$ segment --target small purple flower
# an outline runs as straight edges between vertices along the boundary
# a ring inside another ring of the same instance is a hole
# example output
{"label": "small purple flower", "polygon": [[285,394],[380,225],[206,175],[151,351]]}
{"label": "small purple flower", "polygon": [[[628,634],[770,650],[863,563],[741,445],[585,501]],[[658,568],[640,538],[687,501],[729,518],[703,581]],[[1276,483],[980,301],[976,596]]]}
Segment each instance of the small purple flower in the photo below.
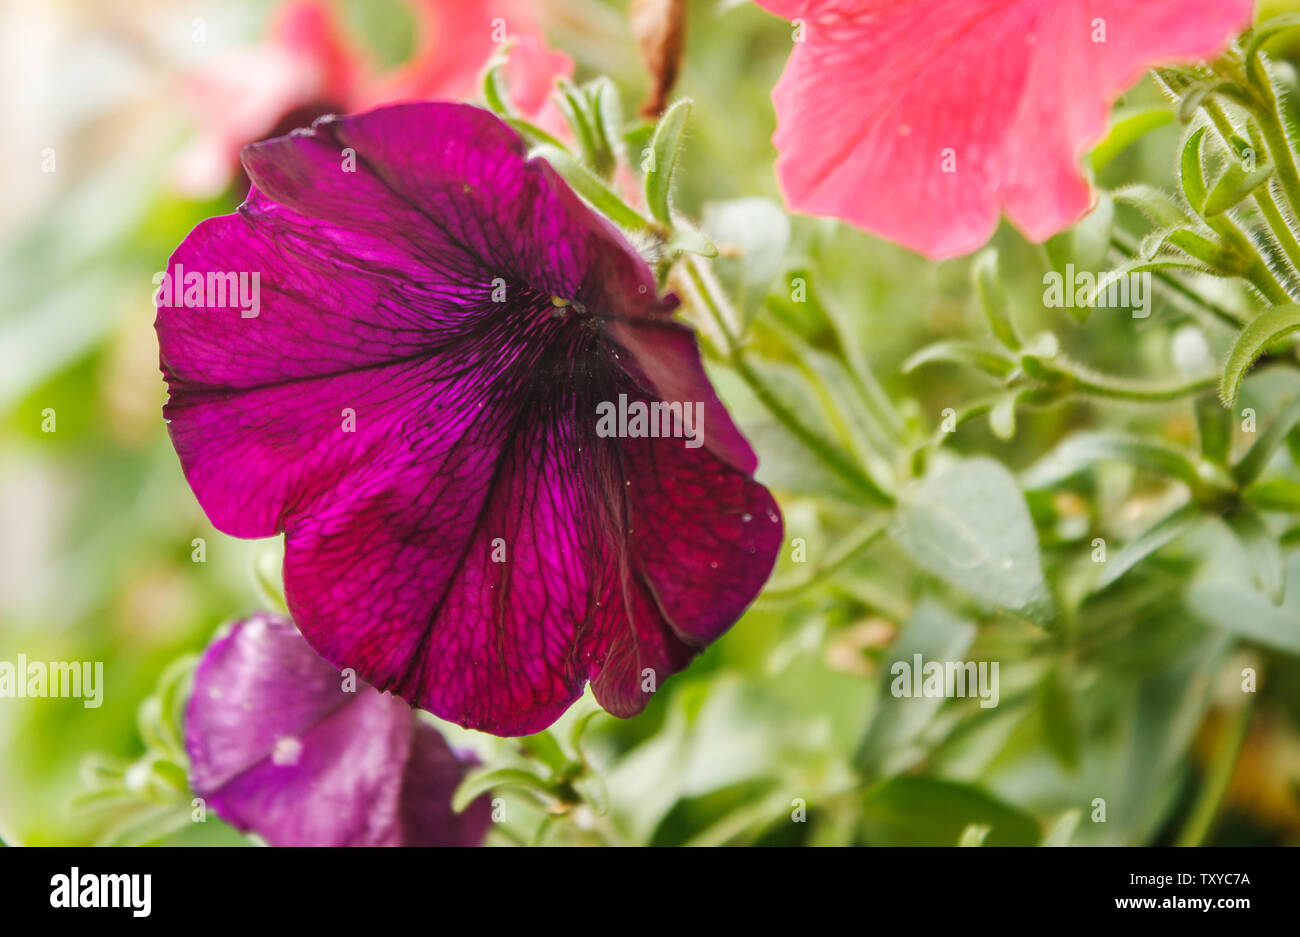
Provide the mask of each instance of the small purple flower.
{"label": "small purple flower", "polygon": [[657,297],[651,270],[615,228],[590,210],[542,159],[529,159],[520,136],[490,113],[463,104],[423,103],[383,108],[245,148],[242,159],[255,188],[237,214],[202,222],[175,251],[157,301],[162,370],[172,393],[164,412],[187,479],[215,527],[238,537],[286,535],[285,586],[294,621],[322,657],[451,721],[499,734],[530,734],[552,723],[591,681],[597,700],[618,716],[638,713],[663,678],[680,670],[740,616],[771,571],[783,535],[777,505],[752,476],[757,460],[707,382],[692,331],[672,319],[676,299]]}
{"label": "small purple flower", "polygon": [[434,727],[420,722],[406,702],[359,682],[345,690],[345,677],[313,651],[288,619],[256,615],[237,624],[208,648],[197,668],[185,726],[192,788],[225,820],[278,846],[479,845],[491,823],[489,801],[481,797],[460,814],[452,812],[451,797],[474,759],[457,757]]}

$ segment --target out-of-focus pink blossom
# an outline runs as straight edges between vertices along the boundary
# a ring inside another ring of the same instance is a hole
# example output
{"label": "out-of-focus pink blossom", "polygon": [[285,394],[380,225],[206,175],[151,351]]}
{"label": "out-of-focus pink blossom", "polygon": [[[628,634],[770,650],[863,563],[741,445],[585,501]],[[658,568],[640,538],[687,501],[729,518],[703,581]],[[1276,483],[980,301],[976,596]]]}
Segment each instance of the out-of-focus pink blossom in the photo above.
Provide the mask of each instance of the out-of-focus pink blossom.
{"label": "out-of-focus pink blossom", "polygon": [[182,92],[197,117],[201,135],[182,155],[174,173],[177,187],[188,195],[203,197],[219,194],[239,173],[239,151],[245,144],[305,127],[321,114],[365,110],[380,104],[407,100],[464,99],[475,95],[482,70],[491,57],[509,43],[510,53],[504,74],[512,103],[520,112],[552,132],[560,126],[559,113],[547,98],[557,79],[573,74],[573,61],[547,45],[529,0],[411,0],[417,28],[416,50],[409,61],[394,70],[380,72],[347,37],[329,0],[289,0],[276,11],[264,43],[229,54],[210,66],[182,77]]}

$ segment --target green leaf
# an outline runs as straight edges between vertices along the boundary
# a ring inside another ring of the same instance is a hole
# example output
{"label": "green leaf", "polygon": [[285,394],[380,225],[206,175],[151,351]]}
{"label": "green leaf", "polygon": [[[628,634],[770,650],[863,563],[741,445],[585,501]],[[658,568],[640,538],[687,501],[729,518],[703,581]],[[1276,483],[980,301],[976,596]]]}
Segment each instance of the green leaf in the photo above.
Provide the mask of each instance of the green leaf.
{"label": "green leaf", "polygon": [[1228,166],[1207,195],[1203,211],[1206,217],[1213,217],[1236,206],[1252,194],[1274,174],[1274,167],[1269,163],[1248,172],[1239,162],[1233,161]]}
{"label": "green leaf", "polygon": [[574,190],[596,209],[622,228],[634,231],[643,231],[649,228],[649,222],[625,203],[602,181],[564,149],[544,143],[536,146],[530,151],[530,157],[540,157],[546,159]]}
{"label": "green leaf", "polygon": [[1251,37],[1245,53],[1244,60],[1249,66],[1258,55],[1262,47],[1270,40],[1288,31],[1300,28],[1300,14],[1286,13],[1271,18],[1255,27],[1251,33]]}
{"label": "green leaf", "polygon": [[103,833],[96,844],[103,846],[145,846],[159,843],[191,824],[191,809],[188,804],[178,805],[164,805],[129,813],[127,817]]}
{"label": "green leaf", "polygon": [[[726,201],[709,203],[705,206],[702,227],[714,242],[725,247],[724,258],[735,257],[739,275],[736,279],[747,287],[766,289],[780,269],[782,260],[790,241],[791,229],[789,216],[775,201],[759,197],[747,197]],[[721,260],[714,265],[717,270],[721,265]]]}
{"label": "green leaf", "polygon": [[1197,489],[1204,486],[1206,469],[1198,465],[1198,458],[1158,438],[1138,436],[1114,431],[1091,431],[1079,433],[1069,437],[1022,473],[1021,480],[1027,488],[1047,488],[1103,462],[1122,462],[1180,480]]}
{"label": "green leaf", "polygon": [[1114,202],[1128,204],[1138,209],[1159,228],[1169,228],[1182,227],[1190,224],[1192,220],[1174,198],[1154,187],[1146,184],[1132,184],[1113,191],[1112,196]]}
{"label": "green leaf", "polygon": [[1079,825],[1082,818],[1082,811],[1076,808],[1065,812],[1049,827],[1042,841],[1042,847],[1060,847],[1069,846]]}
{"label": "green leaf", "polygon": [[718,256],[718,248],[712,241],[701,232],[684,224],[679,224],[672,232],[664,246],[664,250],[669,262],[686,253],[696,254],[708,258],[712,258]]}
{"label": "green leaf", "polygon": [[511,48],[508,44],[490,59],[483,71],[481,89],[484,102],[492,112],[503,118],[518,116],[510,102],[510,96],[504,80],[504,69],[507,64]]}
{"label": "green leaf", "polygon": [[982,841],[987,846],[1021,846],[1037,844],[1042,833],[1033,818],[971,785],[928,777],[917,776],[889,779],[871,788],[863,795],[861,826],[862,840],[871,845],[912,846],[950,846],[960,841],[969,826],[983,826],[989,829]]}
{"label": "green leaf", "polygon": [[1091,839],[1101,839],[1115,845],[1149,841],[1165,825],[1179,795],[1187,770],[1189,749],[1213,699],[1212,680],[1221,673],[1223,652],[1227,644],[1222,635],[1201,635],[1184,630],[1182,642],[1162,662],[1164,666],[1149,668],[1137,682],[1136,691],[1123,706],[1121,718],[1127,725],[1114,775],[1114,797],[1109,797],[1107,822],[1091,826]]}
{"label": "green leaf", "polygon": [[1011,351],[1018,351],[1022,343],[1010,314],[1010,310],[1006,294],[1003,288],[998,267],[998,255],[995,248],[988,248],[979,255],[972,266],[972,273],[977,295],[995,337]]}
{"label": "green leaf", "polygon": [[716,246],[713,269],[740,311],[743,326],[748,324],[760,307],[781,267],[790,240],[791,230],[789,217],[779,205],[769,199],[752,197],[711,203],[705,206],[701,227]]}
{"label": "green leaf", "polygon": [[1203,207],[1207,196],[1206,185],[1201,159],[1201,145],[1208,128],[1203,125],[1190,133],[1183,146],[1180,161],[1180,179],[1184,194],[1192,208],[1199,213],[1203,213]]}
{"label": "green leaf", "polygon": [[974,342],[962,340],[946,340],[934,343],[919,350],[904,361],[901,366],[902,373],[908,374],[927,363],[944,362],[967,365],[999,379],[1007,378],[1017,367],[1017,363],[1000,352],[989,350]]}
{"label": "green leaf", "polygon": [[1215,464],[1222,465],[1226,463],[1232,445],[1234,418],[1232,412],[1222,405],[1220,401],[1211,395],[1203,395],[1194,402],[1202,457]]}
{"label": "green leaf", "polygon": [[569,732],[568,741],[571,748],[575,753],[581,753],[584,737],[593,720],[599,716],[607,715],[606,711],[602,708],[588,695],[581,698],[574,708],[576,709],[580,706],[588,706],[587,711],[580,713],[574,721]]}
{"label": "green leaf", "polygon": [[573,132],[576,143],[586,165],[599,175],[603,175],[600,165],[599,145],[595,128],[585,95],[569,80],[561,79],[554,100]]}
{"label": "green leaf", "polygon": [[1132,274],[1136,273],[1175,270],[1198,273],[1205,273],[1209,269],[1208,265],[1199,261],[1170,255],[1166,255],[1152,259],[1138,259],[1127,262],[1118,267],[1099,276],[1096,283],[1082,305],[1075,304],[1085,312],[1089,312],[1097,302],[1099,297],[1106,293],[1114,283],[1117,289],[1122,289],[1123,281]]}
{"label": "green leaf", "polygon": [[1045,675],[1039,688],[1043,729],[1048,748],[1057,759],[1068,769],[1073,771],[1079,762],[1082,745],[1082,733],[1073,692],[1065,677],[1060,665],[1052,667]]}
{"label": "green leaf", "polygon": [[174,726],[169,724],[164,714],[162,701],[156,696],[150,696],[141,702],[137,709],[137,730],[142,741],[148,750],[173,756],[177,753],[184,751],[184,746]]}
{"label": "green leaf", "polygon": [[1179,121],[1185,124],[1191,122],[1206,99],[1222,86],[1229,84],[1218,77],[1210,80],[1198,82],[1185,90],[1178,104],[1176,115]]}
{"label": "green leaf", "polygon": [[1158,108],[1144,109],[1122,113],[1117,111],[1105,136],[1092,151],[1091,162],[1094,172],[1100,173],[1122,152],[1147,133],[1174,120],[1174,113],[1167,106]]}
{"label": "green leaf", "polygon": [[562,151],[567,149],[565,144],[555,137],[528,121],[521,118],[510,116],[503,116],[502,120],[522,136],[531,147],[543,144]]}
{"label": "green leaf", "polygon": [[960,836],[956,845],[959,847],[980,847],[984,845],[984,841],[991,830],[990,826],[978,824],[973,824],[966,827]]}
{"label": "green leaf", "polygon": [[607,77],[600,77],[580,88],[567,79],[561,79],[554,99],[572,130],[577,147],[583,162],[599,179],[606,180],[612,175],[623,147],[621,131],[622,117],[617,89]]}
{"label": "green leaf", "polygon": [[774,795],[746,802],[689,839],[683,845],[695,847],[733,845],[748,845],[765,829],[769,828],[776,822],[789,816],[791,798],[786,790],[778,790]]}
{"label": "green leaf", "polygon": [[520,744],[529,755],[541,762],[554,773],[559,773],[565,770],[570,764],[570,759],[550,731],[545,731],[533,735],[524,737],[519,740]]}
{"label": "green leaf", "polygon": [[1261,510],[1294,513],[1300,513],[1300,483],[1284,478],[1278,478],[1256,483],[1246,488],[1241,494],[1246,502]]}
{"label": "green leaf", "polygon": [[1191,228],[1179,227],[1155,232],[1143,240],[1139,248],[1141,256],[1148,260],[1169,260],[1168,256],[1156,257],[1160,250],[1167,246],[1173,247],[1197,261],[1206,268],[1227,273],[1235,273],[1244,268],[1240,257],[1236,252],[1216,238]]}
{"label": "green leaf", "polygon": [[644,179],[644,189],[647,205],[654,219],[665,225],[672,225],[670,197],[675,174],[692,106],[690,99],[683,99],[672,105],[664,114],[657,125],[650,147],[650,160]]}
{"label": "green leaf", "polygon": [[468,773],[457,789],[452,800],[452,807],[455,812],[462,812],[479,796],[495,789],[510,787],[522,788],[544,797],[549,797],[551,793],[549,782],[532,772],[518,768],[494,768],[486,766]]}
{"label": "green leaf", "polygon": [[990,428],[996,438],[1003,441],[1009,441],[1014,437],[1016,428],[1016,409],[1024,390],[1017,390],[1004,395],[989,409],[989,422]]}
{"label": "green leaf", "polygon": [[1277,541],[1257,512],[1249,508],[1243,508],[1225,517],[1225,521],[1234,534],[1245,553],[1251,568],[1253,581],[1274,605],[1280,605],[1285,594],[1286,575],[1283,555]]}
{"label": "green leaf", "polygon": [[1054,269],[1059,273],[1065,273],[1067,264],[1073,263],[1077,269],[1088,271],[1099,270],[1104,267],[1110,245],[1115,212],[1114,201],[1103,191],[1092,211],[1071,228],[1049,239],[1045,245],[1047,255]]}
{"label": "green leaf", "polygon": [[624,147],[621,131],[623,120],[621,99],[616,85],[607,76],[599,76],[583,88],[587,100],[589,113],[600,158],[598,173],[605,178],[609,177],[623,155]]}
{"label": "green leaf", "polygon": [[978,458],[954,463],[902,491],[891,527],[893,537],[919,565],[945,581],[993,605],[1015,611],[1042,623],[1054,614],[1041,567],[1037,535],[1023,495],[1010,471],[991,459]]}
{"label": "green leaf", "polygon": [[1239,334],[1229,355],[1220,386],[1220,397],[1230,406],[1235,403],[1243,377],[1256,360],[1275,342],[1300,329],[1300,305],[1288,304],[1270,308],[1249,322]]}
{"label": "green leaf", "polygon": [[281,571],[283,560],[283,553],[279,550],[260,550],[254,555],[251,566],[251,573],[255,589],[264,607],[271,611],[281,614],[288,614],[287,602],[285,598]]}
{"label": "green leaf", "polygon": [[573,787],[597,816],[603,816],[607,814],[609,809],[609,795],[607,785],[603,776],[598,773],[591,773],[576,779],[573,783]]}
{"label": "green leaf", "polygon": [[1300,420],[1300,396],[1290,402],[1285,408],[1269,425],[1232,470],[1232,474],[1239,486],[1247,486],[1259,478],[1293,429]]}
{"label": "green leaf", "polygon": [[1198,526],[1204,520],[1196,504],[1188,503],[1164,517],[1130,541],[1109,561],[1094,587],[1099,591],[1106,588],[1143,560],[1174,540]]}
{"label": "green leaf", "polygon": [[900,632],[890,651],[890,658],[882,668],[877,703],[855,758],[855,765],[864,776],[877,777],[897,773],[910,767],[925,754],[916,742],[943,705],[944,699],[936,697],[896,697],[891,689],[895,664],[904,663],[912,667],[916,655],[921,655],[922,660],[960,660],[975,639],[976,629],[972,623],[956,616],[934,600],[928,598],[921,601]]}
{"label": "green leaf", "polygon": [[[1195,618],[1223,631],[1290,654],[1300,656],[1300,589],[1287,589],[1282,605],[1276,606],[1250,584],[1251,574],[1248,560],[1238,551],[1221,551],[1207,562],[1202,573],[1189,586],[1185,605],[1188,612]],[[1300,553],[1292,553],[1286,564],[1286,579],[1300,578]]]}

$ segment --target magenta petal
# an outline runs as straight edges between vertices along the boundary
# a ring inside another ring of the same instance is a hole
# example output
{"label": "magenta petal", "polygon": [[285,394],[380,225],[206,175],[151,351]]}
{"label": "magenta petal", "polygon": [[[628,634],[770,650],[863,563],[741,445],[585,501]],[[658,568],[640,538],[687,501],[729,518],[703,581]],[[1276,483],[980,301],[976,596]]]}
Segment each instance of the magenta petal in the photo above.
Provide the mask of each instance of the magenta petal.
{"label": "magenta petal", "polygon": [[240,622],[208,648],[197,669],[185,719],[192,788],[217,814],[241,830],[254,832],[273,845],[473,845],[481,842],[490,820],[488,803],[481,799],[459,816],[451,811],[451,796],[469,766],[455,757],[435,729],[418,723],[407,703],[358,682],[353,692],[343,690],[344,676],[313,652],[288,620],[257,615]]}
{"label": "magenta petal", "polygon": [[458,814],[452,810],[452,797],[466,775],[467,765],[477,765],[477,760],[471,755],[459,754],[450,748],[441,734],[433,726],[417,721],[404,777],[400,806],[400,819],[405,836],[403,844],[409,846],[440,846],[455,845],[472,846],[481,844],[492,822],[492,806],[487,795],[481,796]]}
{"label": "magenta petal", "polygon": [[[527,734],[551,724],[590,682],[610,710],[628,716],[645,706],[649,692],[729,627],[761,588],[775,561],[782,525],[771,495],[750,478],[756,459],[707,382],[692,332],[671,319],[676,300],[657,297],[652,272],[615,228],[591,210],[495,116],[469,106],[435,103],[384,108],[248,148],[244,159],[257,191],[237,214],[198,227],[173,255],[170,270],[261,272],[261,310],[255,319],[213,302],[188,308],[160,304],[157,327],[170,396],[165,412],[187,479],[216,527],[239,536],[286,534],[285,591],[298,627],[322,657],[451,721],[500,734]],[[618,401],[691,405],[701,412],[699,437],[618,438],[597,434],[598,405]]]}

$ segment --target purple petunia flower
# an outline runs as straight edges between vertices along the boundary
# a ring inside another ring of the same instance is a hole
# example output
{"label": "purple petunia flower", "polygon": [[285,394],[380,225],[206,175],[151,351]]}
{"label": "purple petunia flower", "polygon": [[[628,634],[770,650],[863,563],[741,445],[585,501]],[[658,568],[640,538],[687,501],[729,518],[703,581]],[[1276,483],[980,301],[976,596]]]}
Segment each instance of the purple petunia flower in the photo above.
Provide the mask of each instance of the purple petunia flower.
{"label": "purple petunia flower", "polygon": [[652,272],[617,230],[594,212],[541,159],[529,159],[519,135],[488,112],[464,104],[424,103],[387,107],[248,147],[242,157],[255,189],[237,214],[202,222],[175,251],[157,297],[162,369],[172,394],[164,412],[186,477],[215,527],[239,537],[286,534],[285,587],[294,620],[322,657],[451,721],[500,734],[529,734],[551,724],[591,681],[598,701],[617,716],[639,713],[662,678],[679,670],[737,619],[769,575],[783,534],[776,502],[751,476],[757,460],[707,382],[692,331],[672,319],[676,300],[657,297]]}
{"label": "purple petunia flower", "polygon": [[460,814],[452,812],[451,797],[474,759],[457,757],[434,727],[421,723],[406,702],[351,679],[356,689],[345,689],[344,676],[314,653],[288,619],[258,615],[240,622],[207,649],[196,671],[185,727],[192,788],[223,818],[241,830],[255,832],[272,845],[480,845],[492,820],[490,802],[482,796]]}

